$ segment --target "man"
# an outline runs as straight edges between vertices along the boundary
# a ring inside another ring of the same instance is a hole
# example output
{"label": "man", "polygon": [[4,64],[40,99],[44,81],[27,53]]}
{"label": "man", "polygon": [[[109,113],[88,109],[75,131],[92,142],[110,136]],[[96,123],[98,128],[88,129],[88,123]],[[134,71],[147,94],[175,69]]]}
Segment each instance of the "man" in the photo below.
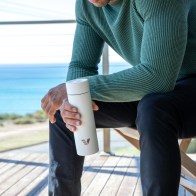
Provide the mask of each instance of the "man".
{"label": "man", "polygon": [[[95,118],[97,127],[109,127],[136,126],[140,134],[141,162],[141,179],[144,196],[174,196],[178,194],[180,175],[180,156],[178,142],[178,138],[196,136],[196,126],[195,122],[196,116],[196,12],[196,0],[190,0],[90,0],[76,0],[76,12],[77,26],[75,34],[72,57],[68,70],[67,80],[83,77],[89,80]],[[67,98],[65,84],[61,84],[50,90],[42,100],[42,107],[50,119],[50,162],[49,185],[49,195],[80,195],[81,187],[80,181],[84,158],[76,154],[73,132],[82,124],[82,118],[77,108],[69,104]],[[106,42],[133,67],[129,69],[105,76],[96,74],[104,42]]]}

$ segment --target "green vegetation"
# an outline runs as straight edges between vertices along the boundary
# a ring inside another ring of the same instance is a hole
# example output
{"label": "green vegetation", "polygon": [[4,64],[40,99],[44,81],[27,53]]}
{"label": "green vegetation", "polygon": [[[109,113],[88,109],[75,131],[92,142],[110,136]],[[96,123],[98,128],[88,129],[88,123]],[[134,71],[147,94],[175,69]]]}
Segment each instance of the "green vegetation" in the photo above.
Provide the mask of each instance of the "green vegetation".
{"label": "green vegetation", "polygon": [[0,126],[3,126],[3,122],[7,121],[11,121],[15,124],[32,124],[38,122],[45,122],[47,119],[47,117],[43,111],[36,111],[36,112],[29,114],[24,115],[14,114],[16,113],[10,114],[0,114]]}
{"label": "green vegetation", "polygon": [[121,154],[125,155],[130,155],[131,154],[138,155],[139,157],[140,151],[136,149],[136,148],[131,145],[129,146],[131,147],[121,148],[114,149],[114,154],[117,155],[123,155]]}
{"label": "green vegetation", "polygon": [[[47,121],[47,117],[43,111],[36,111],[36,112],[29,114],[24,115],[14,114],[0,114],[0,134],[1,132],[0,139],[0,152],[24,147],[41,143],[49,141],[48,140],[48,130],[47,123],[41,123]],[[37,124],[32,124],[35,123]]]}
{"label": "green vegetation", "polygon": [[23,116],[18,114],[12,113],[14,114],[0,114],[0,121],[13,120],[17,119],[22,117]]}
{"label": "green vegetation", "polygon": [[42,143],[47,142],[49,137],[47,128],[42,130],[36,131],[37,130],[31,131],[25,131],[16,135],[11,136],[2,138],[0,138],[0,152],[6,151],[29,146],[38,144]]}

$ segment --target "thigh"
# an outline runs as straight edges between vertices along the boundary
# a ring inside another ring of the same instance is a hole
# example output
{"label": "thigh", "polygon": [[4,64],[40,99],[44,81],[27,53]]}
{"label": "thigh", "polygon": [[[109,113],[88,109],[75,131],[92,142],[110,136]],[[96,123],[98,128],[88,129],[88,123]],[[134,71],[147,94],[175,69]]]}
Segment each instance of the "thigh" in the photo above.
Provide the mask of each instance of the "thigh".
{"label": "thigh", "polygon": [[173,92],[171,93],[172,97],[176,103],[178,108],[180,112],[180,116],[182,120],[182,128],[180,137],[183,138],[193,137],[196,136],[196,122],[195,124],[196,118],[196,76],[189,78],[178,81]]}
{"label": "thigh", "polygon": [[99,110],[95,112],[94,111],[96,126],[98,128],[108,128],[127,127],[135,127],[135,122],[137,114],[137,108],[138,102],[125,102],[121,103],[115,102],[116,103],[110,102],[103,102],[95,101],[98,106],[99,106]]}
{"label": "thigh", "polygon": [[[196,122],[195,124],[196,118],[196,77],[191,77],[178,81],[173,91],[165,93],[155,93],[146,95],[140,102],[138,106],[138,117],[142,115],[145,116],[144,122],[147,119],[151,119],[153,124],[153,119],[158,117],[162,119],[166,123],[170,124],[177,132],[179,138],[187,138],[196,136]],[[157,113],[155,116],[155,114],[153,109],[155,109]]]}
{"label": "thigh", "polygon": [[[196,136],[196,122],[195,124],[196,118],[196,76],[184,79],[177,82],[175,87],[173,91],[166,93],[162,93],[147,95],[147,97],[149,96],[155,100],[159,100],[164,108],[171,110],[175,108],[176,114],[180,120],[179,138],[185,138],[192,137]],[[136,127],[135,123],[137,115],[137,108],[139,102],[129,102],[117,103],[119,102],[113,103],[95,101],[99,107],[99,111],[94,112],[97,129],[98,128],[106,128],[129,127]],[[142,100],[146,99],[146,96],[142,99]]]}

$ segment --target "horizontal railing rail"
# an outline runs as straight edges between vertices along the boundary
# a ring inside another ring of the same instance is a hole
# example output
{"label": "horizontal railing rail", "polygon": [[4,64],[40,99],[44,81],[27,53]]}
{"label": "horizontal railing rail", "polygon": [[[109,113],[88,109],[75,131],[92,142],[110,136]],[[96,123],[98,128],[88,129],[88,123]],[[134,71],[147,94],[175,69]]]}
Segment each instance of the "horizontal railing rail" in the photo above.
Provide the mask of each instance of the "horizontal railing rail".
{"label": "horizontal railing rail", "polygon": [[29,25],[33,24],[31,25],[36,24],[55,24],[70,23],[75,23],[76,21],[71,19],[69,20],[51,20],[35,21],[3,21],[1,22],[0,20],[0,25]]}

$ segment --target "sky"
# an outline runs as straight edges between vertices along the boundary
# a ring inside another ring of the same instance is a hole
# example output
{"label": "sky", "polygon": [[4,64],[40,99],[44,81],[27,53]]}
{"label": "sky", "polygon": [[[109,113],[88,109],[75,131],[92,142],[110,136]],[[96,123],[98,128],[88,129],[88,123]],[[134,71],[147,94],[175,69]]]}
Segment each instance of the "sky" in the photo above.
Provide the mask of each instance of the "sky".
{"label": "sky", "polygon": [[[0,0],[0,61],[0,66],[4,66],[6,64],[23,64],[56,63],[69,63],[71,58],[72,46],[74,36],[75,28],[75,24],[53,24],[19,25],[2,25],[1,22],[10,21],[28,21],[51,20],[64,20],[75,19],[75,0]],[[110,49],[110,54],[113,56],[112,61],[123,61],[114,51]]]}
{"label": "sky", "polygon": [[75,18],[74,8],[75,4],[75,0],[1,0],[0,3],[0,21],[10,21],[31,20],[40,20],[59,19],[71,19]]}
{"label": "sky", "polygon": [[[62,63],[69,62],[72,48],[73,36],[75,29],[75,24],[61,24],[45,25],[0,25],[0,64],[21,64],[54,63]],[[0,22],[9,21],[55,20],[75,19],[74,7],[75,1],[73,0],[5,0],[0,0]]]}

